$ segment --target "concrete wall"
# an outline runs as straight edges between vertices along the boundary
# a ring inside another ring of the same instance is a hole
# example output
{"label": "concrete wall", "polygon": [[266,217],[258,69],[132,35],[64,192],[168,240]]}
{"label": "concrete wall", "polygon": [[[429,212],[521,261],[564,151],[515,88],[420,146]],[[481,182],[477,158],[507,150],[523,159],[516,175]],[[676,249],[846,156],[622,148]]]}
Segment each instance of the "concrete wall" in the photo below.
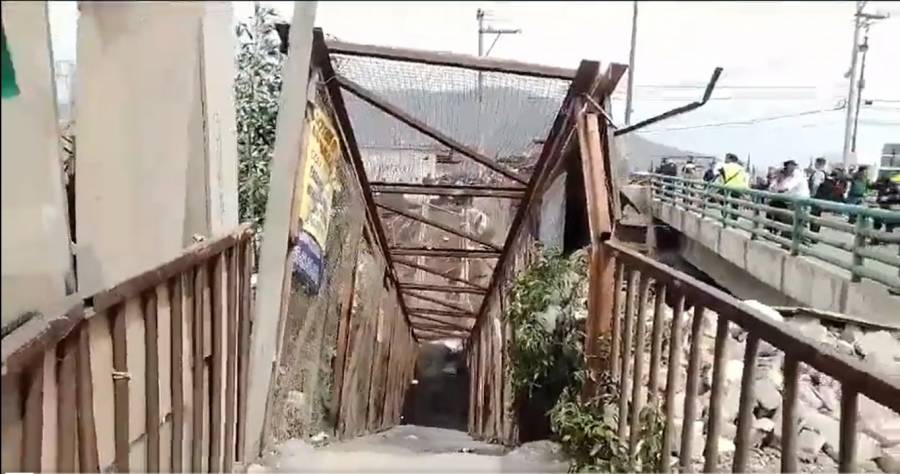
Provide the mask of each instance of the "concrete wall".
{"label": "concrete wall", "polygon": [[67,209],[64,191],[53,72],[46,2],[3,2],[2,7],[3,23],[20,93],[17,97],[2,100],[2,218],[2,324],[4,328],[28,311],[39,312],[49,316],[59,314],[65,304],[68,280],[69,291],[74,291],[67,221]]}
{"label": "concrete wall", "polygon": [[234,59],[230,4],[157,2],[128,4],[80,3],[76,97],[77,104],[75,130],[79,145],[76,166],[76,230],[80,290],[89,294],[178,255],[195,234],[208,235],[223,233],[237,224],[236,174],[237,170],[233,96]]}
{"label": "concrete wall", "polygon": [[565,226],[566,202],[566,174],[562,173],[555,179],[542,196],[541,211],[541,218],[539,221],[539,240],[547,246],[562,249]]}
{"label": "concrete wall", "polygon": [[[893,327],[900,327],[897,317],[897,310],[900,306],[900,297],[891,295],[885,286],[866,280],[856,283],[850,281],[849,273],[845,274],[827,264],[808,257],[794,256],[772,243],[759,240],[751,240],[748,233],[730,228],[723,228],[720,223],[659,201],[653,201],[653,215],[681,233],[689,242],[686,246],[691,254],[699,254],[697,250],[690,250],[692,246],[699,245],[717,255],[740,271],[799,304],[822,310],[842,313],[870,322]],[[708,258],[697,259],[695,264],[708,273],[721,271],[721,265]]]}

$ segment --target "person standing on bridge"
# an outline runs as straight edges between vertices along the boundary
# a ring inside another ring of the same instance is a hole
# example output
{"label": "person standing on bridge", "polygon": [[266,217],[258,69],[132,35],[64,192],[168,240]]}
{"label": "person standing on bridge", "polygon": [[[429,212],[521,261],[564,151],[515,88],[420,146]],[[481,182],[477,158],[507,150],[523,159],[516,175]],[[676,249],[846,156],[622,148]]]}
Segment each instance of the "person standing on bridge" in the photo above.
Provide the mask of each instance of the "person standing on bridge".
{"label": "person standing on bridge", "polygon": [[[860,206],[865,206],[865,202],[870,186],[868,179],[868,166],[859,166],[851,175],[846,202],[848,204]],[[855,224],[856,220],[856,214],[851,214],[848,220],[850,224]]]}
{"label": "person standing on bridge", "polygon": [[[809,179],[809,185],[810,195],[816,199],[822,199],[824,198],[819,192],[822,186],[826,181],[827,177],[826,168],[827,162],[824,157],[820,157],[815,160],[814,168]],[[811,216],[820,217],[822,213],[822,208],[813,204],[811,207]],[[810,226],[810,230],[813,232],[819,232],[820,225],[811,221]]]}
{"label": "person standing on bridge", "polygon": [[[780,179],[774,183],[770,191],[796,198],[810,198],[808,181],[805,175],[794,160],[788,160],[783,163]],[[789,226],[793,226],[793,216],[780,212],[774,213],[774,220]],[[794,207],[786,200],[776,199],[772,199],[769,205],[773,207],[787,210]],[[791,240],[793,236],[793,232],[784,230],[781,233],[786,239]]]}
{"label": "person standing on bridge", "polygon": [[[726,198],[737,199],[749,186],[749,178],[747,173],[737,156],[731,153],[727,153],[725,157],[725,162],[718,170],[717,182],[727,188],[725,192]],[[727,199],[723,204],[723,215],[727,220],[728,216],[727,207],[734,209],[733,217],[737,219],[736,211],[740,208],[736,202],[727,203]]]}

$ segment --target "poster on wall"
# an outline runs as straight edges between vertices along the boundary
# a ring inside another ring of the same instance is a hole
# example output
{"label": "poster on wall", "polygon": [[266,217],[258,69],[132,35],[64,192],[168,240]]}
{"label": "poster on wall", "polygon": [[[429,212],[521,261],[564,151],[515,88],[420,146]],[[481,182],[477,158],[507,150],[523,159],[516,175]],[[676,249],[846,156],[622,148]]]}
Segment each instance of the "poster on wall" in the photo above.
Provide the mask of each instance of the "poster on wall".
{"label": "poster on wall", "polygon": [[296,207],[299,211],[299,218],[302,225],[302,230],[309,234],[319,244],[321,248],[325,248],[331,212],[331,207],[335,184],[335,165],[340,153],[336,133],[323,112],[318,108],[314,108],[312,120],[310,126],[310,136],[305,163],[301,170],[302,191],[298,193]]}
{"label": "poster on wall", "polygon": [[331,215],[332,201],[336,185],[335,174],[336,160],[341,158],[336,133],[323,112],[317,107],[312,110],[309,140],[306,153],[306,159],[298,172],[298,179],[301,187],[297,193],[294,208],[298,210],[299,234],[296,245],[292,250],[293,273],[295,278],[309,295],[316,294],[320,286],[324,269],[324,254]]}
{"label": "poster on wall", "polygon": [[321,286],[322,278],[324,271],[324,261],[321,248],[306,232],[302,232],[294,248],[293,246],[291,257],[294,279],[304,290],[307,294],[311,295],[316,294]]}

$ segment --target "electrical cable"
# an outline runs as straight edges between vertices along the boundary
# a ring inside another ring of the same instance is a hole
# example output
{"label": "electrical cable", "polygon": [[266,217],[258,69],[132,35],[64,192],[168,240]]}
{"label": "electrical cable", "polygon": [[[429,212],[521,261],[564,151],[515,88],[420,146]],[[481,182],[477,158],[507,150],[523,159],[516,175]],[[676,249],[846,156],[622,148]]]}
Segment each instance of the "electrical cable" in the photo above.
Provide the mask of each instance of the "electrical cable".
{"label": "electrical cable", "polygon": [[817,110],[759,118],[741,121],[722,122],[696,125],[679,127],[675,127],[652,129],[639,132],[640,133],[648,133],[685,130],[725,126],[746,125],[753,125],[758,123],[783,119],[828,113],[845,109],[846,105],[842,105],[826,110]]}

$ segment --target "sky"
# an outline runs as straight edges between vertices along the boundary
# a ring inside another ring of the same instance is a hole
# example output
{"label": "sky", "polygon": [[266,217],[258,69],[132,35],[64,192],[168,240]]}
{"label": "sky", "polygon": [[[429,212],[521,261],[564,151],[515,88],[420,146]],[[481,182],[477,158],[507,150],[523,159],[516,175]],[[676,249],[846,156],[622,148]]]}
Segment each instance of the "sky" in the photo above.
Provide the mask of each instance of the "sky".
{"label": "sky", "polygon": [[[730,151],[761,165],[774,164],[791,157],[803,163],[818,155],[840,156],[846,110],[833,110],[847,96],[849,80],[843,76],[849,68],[852,43],[854,2],[639,2],[633,122],[699,99],[715,66],[725,68],[713,99],[702,108],[646,128],[641,137],[690,151],[720,155]],[[522,29],[521,34],[501,36],[489,56],[573,68],[583,59],[628,63],[632,17],[632,2],[328,2],[318,3],[316,25],[344,41],[475,54],[477,50],[476,9],[489,11],[488,26]],[[885,142],[900,142],[900,44],[900,2],[870,2],[865,11],[891,13],[891,18],[874,23],[869,32],[869,52],[866,60],[864,100],[874,101],[860,112],[858,147],[859,161],[875,163]],[[50,2],[51,31],[55,60],[75,61],[76,2]],[[614,97],[614,116],[623,120],[625,77]],[[290,20],[293,8],[292,2],[262,2]],[[233,2],[236,20],[252,14],[252,2]]]}

